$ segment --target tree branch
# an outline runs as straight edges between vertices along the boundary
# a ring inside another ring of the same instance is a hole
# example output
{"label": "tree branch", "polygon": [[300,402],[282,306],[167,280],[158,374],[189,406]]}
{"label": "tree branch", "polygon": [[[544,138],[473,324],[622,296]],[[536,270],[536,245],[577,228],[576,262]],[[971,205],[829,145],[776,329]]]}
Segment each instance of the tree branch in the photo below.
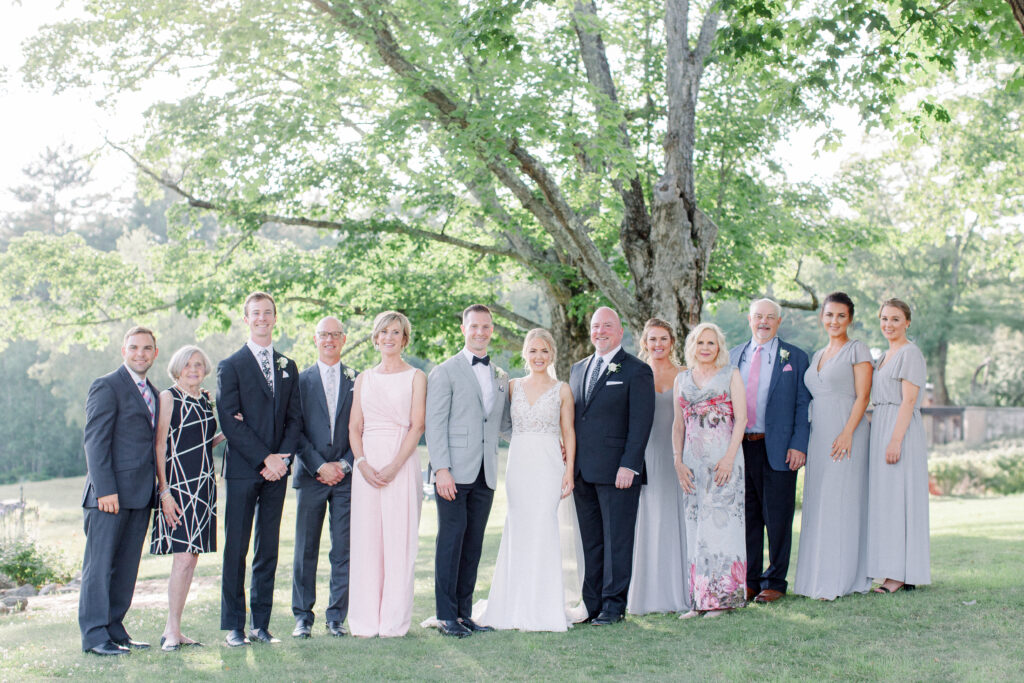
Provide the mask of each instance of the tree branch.
{"label": "tree branch", "polygon": [[514,312],[510,309],[499,303],[489,303],[488,307],[502,317],[514,323],[524,330],[529,331],[530,329],[543,327],[539,323]]}
{"label": "tree branch", "polygon": [[798,310],[802,310],[817,311],[819,307],[819,300],[815,292],[811,287],[800,280],[799,275],[802,265],[802,261],[798,263],[796,275],[793,276],[793,281],[811,297],[810,301],[780,300],[778,302],[780,306]]}

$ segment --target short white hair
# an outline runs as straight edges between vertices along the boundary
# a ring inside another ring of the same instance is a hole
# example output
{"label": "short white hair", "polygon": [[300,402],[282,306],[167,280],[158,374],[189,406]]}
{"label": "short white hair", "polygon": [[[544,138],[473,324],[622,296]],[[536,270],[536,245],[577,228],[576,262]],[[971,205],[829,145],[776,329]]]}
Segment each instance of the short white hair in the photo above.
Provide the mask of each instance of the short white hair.
{"label": "short white hair", "polygon": [[754,310],[760,303],[767,303],[771,304],[775,311],[776,318],[781,318],[783,313],[781,305],[774,300],[766,297],[751,302],[748,312],[748,315],[754,315]]}
{"label": "short white hair", "polygon": [[684,347],[684,356],[687,367],[691,369],[697,365],[696,354],[696,343],[702,333],[707,330],[712,330],[715,335],[718,346],[718,353],[712,365],[716,368],[722,368],[730,362],[724,334],[720,327],[713,323],[703,322],[693,328],[687,336]]}
{"label": "short white hair", "polygon": [[204,366],[204,379],[209,375],[212,370],[212,362],[206,353],[200,347],[193,345],[187,345],[180,348],[173,354],[168,366],[167,371],[170,377],[177,382],[186,365],[194,354],[199,354]]}

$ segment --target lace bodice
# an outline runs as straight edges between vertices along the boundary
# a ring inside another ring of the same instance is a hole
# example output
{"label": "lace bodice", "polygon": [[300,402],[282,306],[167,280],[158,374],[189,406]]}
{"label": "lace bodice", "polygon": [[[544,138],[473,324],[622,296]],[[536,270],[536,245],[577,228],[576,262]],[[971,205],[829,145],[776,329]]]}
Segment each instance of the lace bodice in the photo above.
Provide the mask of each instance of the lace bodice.
{"label": "lace bodice", "polygon": [[560,413],[561,407],[560,390],[561,382],[557,382],[540,396],[532,406],[528,402],[522,380],[515,382],[511,398],[512,433],[536,433],[560,435]]}

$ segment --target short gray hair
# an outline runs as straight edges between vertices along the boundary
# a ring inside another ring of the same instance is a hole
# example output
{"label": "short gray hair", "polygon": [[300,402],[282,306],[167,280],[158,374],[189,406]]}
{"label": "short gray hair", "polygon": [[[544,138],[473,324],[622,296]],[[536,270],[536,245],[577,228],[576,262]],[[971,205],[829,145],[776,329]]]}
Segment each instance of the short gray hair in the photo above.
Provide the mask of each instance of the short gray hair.
{"label": "short gray hair", "polygon": [[770,303],[775,310],[776,316],[781,319],[783,311],[781,305],[774,300],[766,297],[764,298],[758,299],[751,302],[748,312],[748,315],[753,315],[754,309],[758,304],[765,303]]}
{"label": "short gray hair", "polygon": [[687,367],[692,370],[697,365],[696,354],[696,344],[698,339],[703,332],[710,329],[714,332],[719,349],[714,362],[714,367],[721,368],[729,363],[729,355],[724,334],[720,327],[713,323],[708,322],[704,322],[693,328],[687,336],[685,341],[684,356]]}
{"label": "short gray hair", "polygon": [[187,345],[178,349],[172,356],[167,369],[168,374],[174,381],[178,380],[185,366],[194,354],[198,353],[204,365],[204,379],[209,375],[212,370],[212,363],[208,355],[199,347],[195,345]]}

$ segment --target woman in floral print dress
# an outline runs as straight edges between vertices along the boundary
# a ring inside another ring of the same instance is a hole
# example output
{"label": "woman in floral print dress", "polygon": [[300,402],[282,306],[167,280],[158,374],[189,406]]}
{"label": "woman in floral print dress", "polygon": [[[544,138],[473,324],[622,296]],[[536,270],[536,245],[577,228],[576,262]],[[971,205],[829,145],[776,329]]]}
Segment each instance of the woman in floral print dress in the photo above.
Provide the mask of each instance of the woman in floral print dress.
{"label": "woman in floral print dress", "polygon": [[745,606],[746,562],[744,512],[744,466],[741,445],[746,417],[745,391],[739,371],[729,365],[726,342],[722,332],[715,324],[701,323],[690,332],[685,343],[686,370],[677,376],[674,391],[676,401],[673,428],[673,451],[675,467],[684,495],[689,580],[693,609],[679,618],[716,617],[734,608]]}

